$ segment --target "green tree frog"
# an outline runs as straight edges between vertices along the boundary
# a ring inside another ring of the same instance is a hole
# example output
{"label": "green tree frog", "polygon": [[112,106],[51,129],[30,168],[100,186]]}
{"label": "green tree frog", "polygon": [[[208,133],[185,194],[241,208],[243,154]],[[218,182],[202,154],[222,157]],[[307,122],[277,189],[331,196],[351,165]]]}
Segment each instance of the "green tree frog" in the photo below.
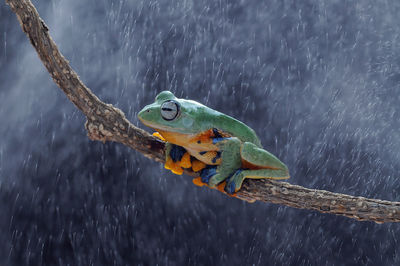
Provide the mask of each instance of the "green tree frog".
{"label": "green tree frog", "polygon": [[264,178],[273,179],[286,179],[290,177],[287,166],[271,153],[262,148],[260,141],[255,132],[243,123],[231,117],[192,100],[178,99],[172,92],[164,91],[157,95],[154,103],[146,106],[139,112],[138,117],[143,124],[157,131],[155,135],[166,141],[166,159],[165,168],[169,169],[176,174],[183,174],[183,168],[190,168],[196,172],[200,172],[201,181],[214,189],[219,184],[223,185],[227,193],[232,194],[240,189],[245,178],[260,179]]}

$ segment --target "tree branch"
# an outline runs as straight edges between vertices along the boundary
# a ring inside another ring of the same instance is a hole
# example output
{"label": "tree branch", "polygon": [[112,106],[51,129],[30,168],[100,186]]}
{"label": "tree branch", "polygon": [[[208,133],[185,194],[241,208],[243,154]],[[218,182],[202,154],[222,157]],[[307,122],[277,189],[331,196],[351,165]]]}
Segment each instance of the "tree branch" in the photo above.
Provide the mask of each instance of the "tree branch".
{"label": "tree branch", "polygon": [[[149,158],[164,164],[164,142],[154,137],[145,131],[132,125],[125,117],[124,113],[110,104],[104,103],[85,86],[60,52],[48,32],[48,28],[40,17],[32,3],[28,0],[5,0],[17,16],[23,30],[27,35],[43,63],[55,82],[75,105],[79,109],[83,112],[87,119],[85,126],[88,132],[89,138],[93,140],[118,142],[137,150]],[[400,202],[393,202],[334,193],[322,190],[310,189],[284,182],[269,180],[256,180],[246,179],[241,190],[235,194],[237,198],[251,202],[258,201],[275,203],[297,208],[315,210],[320,212],[341,215],[363,221],[373,221],[378,223],[389,222],[400,222]],[[195,172],[187,171],[185,173],[194,176],[198,176]]]}

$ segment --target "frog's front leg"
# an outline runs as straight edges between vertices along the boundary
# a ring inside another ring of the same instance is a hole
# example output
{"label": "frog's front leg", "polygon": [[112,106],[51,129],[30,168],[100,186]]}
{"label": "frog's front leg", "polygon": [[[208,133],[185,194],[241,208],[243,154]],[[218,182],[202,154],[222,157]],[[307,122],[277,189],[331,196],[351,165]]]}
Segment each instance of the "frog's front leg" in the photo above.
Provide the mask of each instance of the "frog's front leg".
{"label": "frog's front leg", "polygon": [[183,168],[188,168],[192,167],[190,155],[186,150],[186,149],[180,146],[167,142],[166,143],[165,152],[166,158],[164,167],[169,170],[170,170],[175,174],[181,175],[183,172]]}
{"label": "frog's front leg", "polygon": [[217,166],[210,166],[202,170],[201,174],[200,174],[203,182],[208,183],[209,187],[214,187],[229,177],[233,173],[241,166],[241,159],[240,154],[241,142],[238,138],[234,137],[227,138],[214,138],[213,142],[219,149],[220,154],[221,158],[221,164]]}

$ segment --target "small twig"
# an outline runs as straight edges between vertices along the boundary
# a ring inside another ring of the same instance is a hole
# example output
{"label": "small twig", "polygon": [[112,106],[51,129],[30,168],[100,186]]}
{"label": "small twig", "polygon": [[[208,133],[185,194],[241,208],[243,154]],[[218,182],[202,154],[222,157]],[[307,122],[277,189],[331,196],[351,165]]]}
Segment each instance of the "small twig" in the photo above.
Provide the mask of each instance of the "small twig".
{"label": "small twig", "polygon": [[[82,82],[76,73],[70,66],[68,62],[61,54],[48,32],[48,28],[40,17],[32,3],[28,0],[5,0],[17,16],[23,30],[28,36],[32,44],[35,48],[40,58],[55,82],[64,92],[77,108],[81,110],[87,118],[86,127],[90,139],[94,140],[119,142],[141,152],[147,157],[162,163],[164,162],[164,142],[154,137],[145,131],[132,125],[125,117],[124,113],[110,104],[100,101]],[[245,180],[242,188],[235,197],[248,201],[259,201],[275,203],[297,208],[315,210],[320,212],[341,215],[363,221],[373,221],[378,223],[389,222],[400,222],[400,202],[394,202],[357,197],[320,190],[310,189],[284,182],[269,180]],[[186,171],[187,175],[198,176],[194,172]]]}

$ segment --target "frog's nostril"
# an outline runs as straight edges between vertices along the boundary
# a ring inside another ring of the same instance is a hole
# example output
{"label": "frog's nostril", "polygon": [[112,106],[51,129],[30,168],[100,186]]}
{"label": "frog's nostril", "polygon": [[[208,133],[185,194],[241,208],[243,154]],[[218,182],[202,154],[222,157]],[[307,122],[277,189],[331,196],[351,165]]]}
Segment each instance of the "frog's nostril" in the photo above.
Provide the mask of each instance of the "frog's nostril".
{"label": "frog's nostril", "polygon": [[147,110],[146,111],[146,112],[150,112],[150,109],[149,109]]}

